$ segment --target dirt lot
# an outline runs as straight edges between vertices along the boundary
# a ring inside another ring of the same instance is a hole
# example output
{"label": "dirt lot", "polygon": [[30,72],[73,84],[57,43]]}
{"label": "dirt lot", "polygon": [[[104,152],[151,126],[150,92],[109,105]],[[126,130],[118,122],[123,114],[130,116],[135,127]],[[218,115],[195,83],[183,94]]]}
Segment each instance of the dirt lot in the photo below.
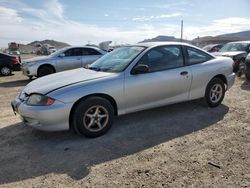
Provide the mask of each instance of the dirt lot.
{"label": "dirt lot", "polygon": [[14,115],[10,106],[10,102],[29,81],[19,72],[15,72],[13,76],[5,77],[0,77],[0,187],[135,187],[250,187],[250,84],[241,79],[237,79],[236,83],[227,93],[223,104],[213,109],[208,108],[197,101],[183,103],[127,115],[117,118],[111,130],[104,136],[94,139],[88,139],[68,132],[52,133],[41,132],[25,126],[20,121],[18,117]]}

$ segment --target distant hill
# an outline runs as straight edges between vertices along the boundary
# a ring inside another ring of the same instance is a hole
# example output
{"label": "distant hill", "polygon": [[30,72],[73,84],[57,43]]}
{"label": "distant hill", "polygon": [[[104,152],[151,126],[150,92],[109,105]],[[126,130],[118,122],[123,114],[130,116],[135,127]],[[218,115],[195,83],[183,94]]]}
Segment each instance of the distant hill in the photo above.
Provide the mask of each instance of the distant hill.
{"label": "distant hill", "polygon": [[[207,36],[196,38],[190,41],[186,40],[183,40],[183,42],[191,43],[198,46],[203,46],[208,44],[212,44],[219,43],[224,44],[230,42],[237,41],[250,40],[250,30],[248,31],[243,31],[241,32],[224,34],[216,36]],[[181,40],[172,36],[165,36],[161,35],[154,38],[148,39],[146,39],[140,42],[161,42],[170,41],[177,42]]]}
{"label": "distant hill", "polygon": [[69,44],[57,41],[51,40],[44,40],[42,41],[34,41],[28,44],[19,44],[19,51],[22,53],[35,53],[37,50],[38,49],[37,44],[48,44],[55,47],[57,50],[62,48],[65,47],[70,46]]}
{"label": "distant hill", "polygon": [[[159,35],[161,36],[154,37],[156,38],[146,39],[138,43],[145,42],[180,42],[181,40],[181,39],[173,37],[174,36],[165,36]],[[191,41],[183,40],[183,42],[189,42]]]}
{"label": "distant hill", "polygon": [[59,49],[65,47],[70,46],[69,44],[53,40],[45,40],[41,41],[34,41],[26,45],[30,46],[34,46],[34,48],[37,44],[41,43],[39,44],[48,44],[52,46],[55,46],[56,49]]}
{"label": "distant hill", "polygon": [[227,34],[219,35],[221,37],[232,37],[241,38],[243,40],[250,40],[250,30],[246,31],[244,31],[235,33],[231,33]]}
{"label": "distant hill", "polygon": [[213,44],[217,43],[224,44],[229,42],[238,41],[250,40],[250,29],[249,31],[245,31],[241,32],[233,33],[224,34],[216,36],[207,36],[193,39],[192,42],[192,43],[197,45],[202,46],[209,44]]}

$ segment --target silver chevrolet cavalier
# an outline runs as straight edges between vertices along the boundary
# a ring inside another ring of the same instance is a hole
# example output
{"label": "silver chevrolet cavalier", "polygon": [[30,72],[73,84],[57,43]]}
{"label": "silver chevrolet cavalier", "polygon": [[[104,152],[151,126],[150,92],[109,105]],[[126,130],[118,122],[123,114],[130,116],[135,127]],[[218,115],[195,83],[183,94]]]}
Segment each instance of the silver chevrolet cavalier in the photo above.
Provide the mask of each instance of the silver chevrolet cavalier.
{"label": "silver chevrolet cavalier", "polygon": [[86,68],[82,68],[58,73],[37,79],[28,84],[23,90],[12,102],[13,110],[19,114],[25,124],[41,130],[50,131],[59,131],[71,129],[80,134],[90,137],[95,137],[100,136],[107,132],[111,127],[114,116],[121,115],[137,111],[143,110],[194,99],[204,98],[209,107],[216,107],[221,103],[224,97],[225,92],[233,85],[235,78],[233,71],[233,60],[227,57],[216,57],[200,49],[185,43],[169,42],[162,43],[141,43],[134,45],[119,48],[105,55]]}

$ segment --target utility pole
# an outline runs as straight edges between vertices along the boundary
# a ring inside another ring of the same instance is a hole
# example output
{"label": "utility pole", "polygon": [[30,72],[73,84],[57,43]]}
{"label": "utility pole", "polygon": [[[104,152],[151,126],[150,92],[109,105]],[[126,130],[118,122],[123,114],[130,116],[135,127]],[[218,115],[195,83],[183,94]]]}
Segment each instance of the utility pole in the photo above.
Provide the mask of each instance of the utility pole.
{"label": "utility pole", "polygon": [[183,20],[181,20],[181,43],[183,39]]}

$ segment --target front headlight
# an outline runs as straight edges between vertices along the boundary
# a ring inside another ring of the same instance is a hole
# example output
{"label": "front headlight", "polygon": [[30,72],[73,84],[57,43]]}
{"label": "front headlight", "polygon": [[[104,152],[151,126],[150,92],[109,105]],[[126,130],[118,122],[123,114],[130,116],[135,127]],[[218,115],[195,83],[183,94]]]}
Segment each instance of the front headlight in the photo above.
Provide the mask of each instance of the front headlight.
{"label": "front headlight", "polygon": [[248,60],[249,62],[250,58],[250,53],[246,58],[246,60]]}
{"label": "front headlight", "polygon": [[49,97],[41,94],[31,94],[28,99],[27,101],[27,105],[36,106],[48,106],[53,104],[55,100],[55,99]]}

